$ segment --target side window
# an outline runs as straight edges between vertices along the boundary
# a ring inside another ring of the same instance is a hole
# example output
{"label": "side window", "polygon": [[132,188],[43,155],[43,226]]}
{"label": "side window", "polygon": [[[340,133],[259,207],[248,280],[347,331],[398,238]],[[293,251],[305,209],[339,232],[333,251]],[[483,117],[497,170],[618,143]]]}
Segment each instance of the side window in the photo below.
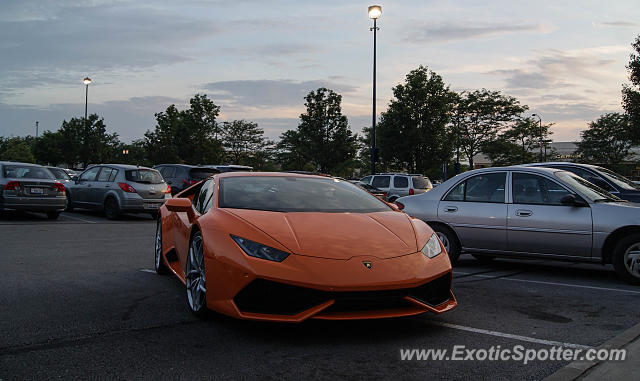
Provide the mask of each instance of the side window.
{"label": "side window", "polygon": [[112,171],[108,181],[111,182],[113,182],[115,179],[118,173],[118,170],[116,169],[112,169]]}
{"label": "side window", "polygon": [[103,167],[99,174],[97,178],[97,181],[102,182],[108,182],[111,177],[112,173],[114,170],[111,168],[107,167]]}
{"label": "side window", "polygon": [[175,167],[166,167],[162,169],[164,169],[164,172],[162,172],[163,177],[166,178],[174,178],[175,176],[175,171],[176,171]]}
{"label": "side window", "polygon": [[482,174],[471,177],[456,186],[448,193],[444,199],[446,201],[461,201],[476,202],[499,203],[504,203],[506,175],[506,173],[489,173],[487,174]]}
{"label": "side window", "polygon": [[560,200],[565,196],[571,194],[555,182],[544,177],[532,174],[520,173],[513,173],[512,183],[513,185],[513,202],[519,204],[561,205]]}
{"label": "side window", "polygon": [[195,209],[201,214],[205,213],[212,207],[213,199],[214,183],[213,179],[209,179],[203,184],[197,197],[194,198],[195,204]]}
{"label": "side window", "polygon": [[596,185],[608,191],[618,191],[614,188],[606,181],[600,176],[584,169],[570,166],[558,166],[557,168],[571,172]]}
{"label": "side window", "polygon": [[408,179],[408,177],[402,176],[395,176],[394,179],[394,188],[407,188],[409,184]]}
{"label": "side window", "polygon": [[390,176],[374,176],[373,180],[371,184],[373,187],[378,188],[389,188],[390,182]]}
{"label": "side window", "polygon": [[80,180],[85,181],[95,181],[97,175],[101,167],[94,167],[86,171],[80,176]]}
{"label": "side window", "polygon": [[371,180],[372,176],[367,176],[361,179],[359,180],[362,182],[369,184]]}

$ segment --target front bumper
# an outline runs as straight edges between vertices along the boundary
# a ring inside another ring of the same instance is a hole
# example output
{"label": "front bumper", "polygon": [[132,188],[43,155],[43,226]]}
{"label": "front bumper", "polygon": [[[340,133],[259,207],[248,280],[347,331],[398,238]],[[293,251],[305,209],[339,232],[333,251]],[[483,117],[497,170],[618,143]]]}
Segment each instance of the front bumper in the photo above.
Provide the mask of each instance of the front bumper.
{"label": "front bumper", "polygon": [[0,210],[30,211],[37,212],[61,212],[65,209],[66,201],[66,196],[44,197],[7,197],[6,195],[0,198]]}
{"label": "front bumper", "polygon": [[[420,252],[387,259],[357,256],[347,260],[339,260],[291,255],[282,264],[247,257],[247,266],[221,262],[211,257],[205,257],[208,279],[216,279],[230,287],[223,290],[213,286],[213,292],[207,292],[207,303],[210,308],[229,315],[246,319],[291,322],[299,322],[308,319],[342,320],[384,318],[418,315],[426,312],[441,313],[456,308],[457,302],[451,290],[452,273],[446,252],[430,260]],[[371,262],[371,268],[367,268],[362,262]]]}

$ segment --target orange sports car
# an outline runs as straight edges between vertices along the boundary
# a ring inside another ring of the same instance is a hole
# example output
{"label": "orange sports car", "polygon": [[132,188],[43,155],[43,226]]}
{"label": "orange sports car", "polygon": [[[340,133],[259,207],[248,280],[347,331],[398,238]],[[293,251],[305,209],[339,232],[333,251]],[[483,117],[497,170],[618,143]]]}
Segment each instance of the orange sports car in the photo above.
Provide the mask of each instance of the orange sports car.
{"label": "orange sports car", "polygon": [[448,256],[433,230],[425,223],[409,216],[349,182],[330,177],[288,173],[256,173],[228,172],[214,175],[169,199],[161,208],[156,230],[155,265],[158,274],[173,272],[185,285],[188,304],[193,313],[201,314],[209,310],[244,319],[297,322],[311,318],[336,320],[399,317],[431,312],[442,313],[458,305],[451,289],[452,271]]}

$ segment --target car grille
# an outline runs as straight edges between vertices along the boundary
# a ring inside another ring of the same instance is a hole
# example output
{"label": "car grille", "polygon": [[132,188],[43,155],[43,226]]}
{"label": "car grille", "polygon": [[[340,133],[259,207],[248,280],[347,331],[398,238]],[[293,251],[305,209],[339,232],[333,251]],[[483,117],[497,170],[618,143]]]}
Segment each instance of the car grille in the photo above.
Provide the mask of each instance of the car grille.
{"label": "car grille", "polygon": [[286,315],[294,315],[309,309],[330,300],[336,301],[325,312],[346,312],[369,311],[392,309],[400,309],[410,307],[411,303],[404,298],[408,296],[431,306],[437,306],[449,300],[450,294],[451,274],[449,273],[419,287],[411,288],[388,290],[347,292],[329,292],[303,287],[294,286],[282,283],[260,279],[254,280],[237,294],[233,301],[241,312]]}

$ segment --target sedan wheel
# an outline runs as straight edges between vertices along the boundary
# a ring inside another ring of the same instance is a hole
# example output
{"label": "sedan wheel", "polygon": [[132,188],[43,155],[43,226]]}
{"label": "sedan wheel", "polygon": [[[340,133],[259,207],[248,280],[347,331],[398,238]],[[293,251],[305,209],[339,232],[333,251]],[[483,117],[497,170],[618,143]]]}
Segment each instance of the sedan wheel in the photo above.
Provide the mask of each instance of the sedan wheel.
{"label": "sedan wheel", "polygon": [[190,246],[186,266],[186,288],[189,307],[194,314],[201,315],[207,311],[206,302],[206,287],[203,249],[201,232],[198,231],[193,235]]}
{"label": "sedan wheel", "polygon": [[160,220],[158,220],[157,224],[155,242],[155,269],[157,274],[161,275],[169,273],[167,267],[162,258],[162,225]]}
{"label": "sedan wheel", "polygon": [[613,258],[613,264],[616,271],[621,278],[631,283],[640,284],[640,234],[636,233],[626,237],[619,242],[614,249]]}
{"label": "sedan wheel", "polygon": [[449,256],[450,261],[452,265],[456,263],[460,255],[460,248],[457,239],[452,231],[448,227],[439,225],[440,224],[434,224],[433,229],[445,248]]}

